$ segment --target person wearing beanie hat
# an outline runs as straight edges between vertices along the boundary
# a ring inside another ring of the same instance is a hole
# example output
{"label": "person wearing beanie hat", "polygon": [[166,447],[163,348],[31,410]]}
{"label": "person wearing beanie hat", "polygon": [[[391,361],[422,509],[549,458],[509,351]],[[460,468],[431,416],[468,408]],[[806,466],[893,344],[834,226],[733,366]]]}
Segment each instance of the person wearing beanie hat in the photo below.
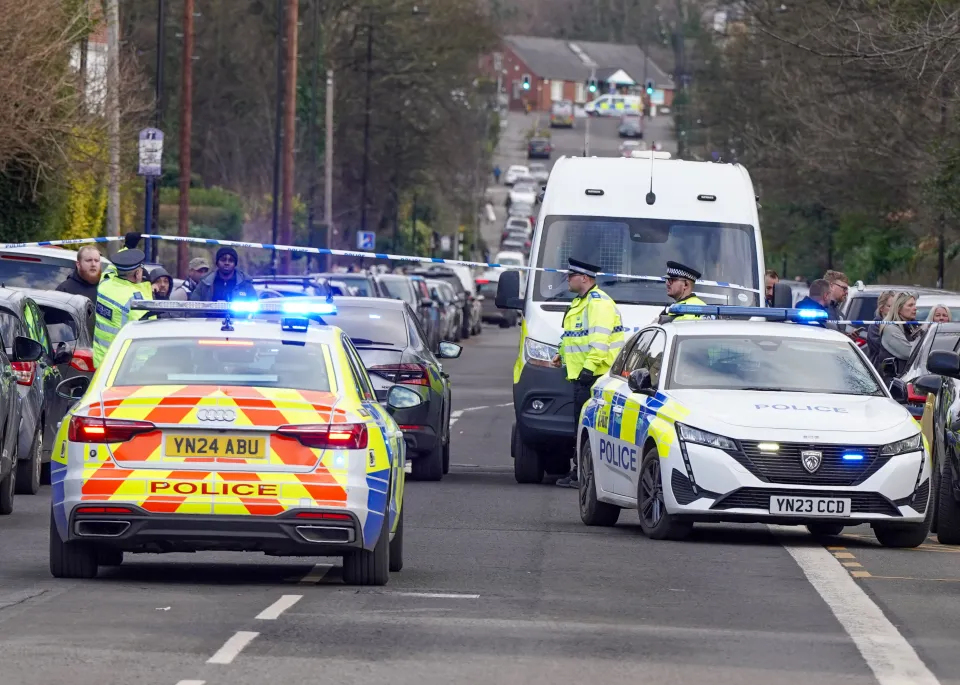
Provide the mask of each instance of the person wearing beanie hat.
{"label": "person wearing beanie hat", "polygon": [[257,299],[258,297],[252,282],[246,274],[237,268],[238,261],[238,254],[234,248],[225,246],[217,250],[215,263],[216,269],[202,278],[190,294],[190,301],[231,301],[235,299]]}

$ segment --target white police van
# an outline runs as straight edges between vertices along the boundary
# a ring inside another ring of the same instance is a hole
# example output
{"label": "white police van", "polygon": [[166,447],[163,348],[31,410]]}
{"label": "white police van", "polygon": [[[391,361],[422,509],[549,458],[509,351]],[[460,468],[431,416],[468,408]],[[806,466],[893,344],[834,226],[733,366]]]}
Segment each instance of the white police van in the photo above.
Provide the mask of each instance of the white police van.
{"label": "white police van", "polygon": [[[538,271],[530,275],[521,293],[519,271],[506,271],[498,282],[497,307],[523,311],[519,356],[514,367],[513,388],[516,421],[511,440],[517,482],[540,483],[545,473],[566,473],[575,448],[572,386],[566,382],[564,370],[550,367],[560,341],[564,313],[573,297],[566,283],[567,259],[571,256],[601,266],[603,272],[657,277],[665,273],[667,260],[674,260],[700,270],[704,279],[726,285],[697,285],[696,293],[708,303],[761,307],[764,262],[755,191],[747,169],[735,164],[671,160],[669,153],[647,151],[630,158],[560,158],[555,163],[543,199],[532,242],[530,266],[565,271],[560,273]],[[669,301],[663,282],[600,276],[597,285],[617,302],[628,336],[655,319]]]}

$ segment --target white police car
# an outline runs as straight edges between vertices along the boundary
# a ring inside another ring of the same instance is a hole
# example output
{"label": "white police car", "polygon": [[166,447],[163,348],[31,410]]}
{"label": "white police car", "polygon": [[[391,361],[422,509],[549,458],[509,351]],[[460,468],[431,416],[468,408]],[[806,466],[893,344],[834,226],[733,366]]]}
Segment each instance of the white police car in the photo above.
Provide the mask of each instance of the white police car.
{"label": "white police car", "polygon": [[638,508],[642,531],[653,539],[679,539],[691,531],[694,522],[737,521],[806,525],[814,535],[836,535],[845,527],[870,522],[881,545],[913,548],[923,542],[929,529],[931,458],[918,424],[903,405],[907,392],[896,380],[889,391],[859,349],[842,333],[800,323],[816,314],[801,310],[764,310],[753,308],[676,306],[672,311],[746,317],[761,314],[768,321],[720,320],[678,321],[643,329],[628,341],[609,373],[598,380],[581,414],[578,444],[580,472],[580,514],[585,525],[615,525],[622,508]]}

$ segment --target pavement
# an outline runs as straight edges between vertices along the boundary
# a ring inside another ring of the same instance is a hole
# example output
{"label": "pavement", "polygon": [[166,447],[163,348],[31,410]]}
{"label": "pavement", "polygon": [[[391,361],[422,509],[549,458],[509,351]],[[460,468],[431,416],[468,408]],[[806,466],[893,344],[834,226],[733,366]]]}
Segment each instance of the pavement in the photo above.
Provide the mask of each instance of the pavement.
{"label": "pavement", "polygon": [[262,685],[266,683],[326,685],[573,684],[642,682],[701,685],[960,684],[960,549],[930,542],[913,551],[881,549],[865,527],[847,529],[845,535],[818,543],[802,529],[744,525],[700,525],[686,542],[654,542],[641,535],[635,512],[625,511],[614,529],[588,528],[579,521],[576,490],[515,484],[509,448],[512,368],[519,330],[486,326],[483,334],[466,341],[462,358],[445,362],[454,386],[452,469],[441,483],[409,482],[406,497],[405,568],[381,589],[344,587],[337,559],[278,559],[255,554],[135,555],[90,581],[58,581],[49,576],[47,553],[50,490],[16,498],[14,515],[0,518],[0,682],[4,685]]}

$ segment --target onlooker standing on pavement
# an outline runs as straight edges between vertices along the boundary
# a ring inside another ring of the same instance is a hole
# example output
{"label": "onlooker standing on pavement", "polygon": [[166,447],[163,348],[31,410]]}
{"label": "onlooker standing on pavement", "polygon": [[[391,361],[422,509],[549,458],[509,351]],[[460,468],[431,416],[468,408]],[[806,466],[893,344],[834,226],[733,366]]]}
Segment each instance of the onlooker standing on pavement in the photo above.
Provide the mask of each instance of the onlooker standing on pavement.
{"label": "onlooker standing on pavement", "polygon": [[499,184],[502,171],[499,165],[495,165],[494,170],[493,168],[493,173],[495,180],[495,184]]}
{"label": "onlooker standing on pavement", "polygon": [[201,280],[190,295],[190,301],[230,301],[236,299],[258,299],[257,294],[252,283],[247,275],[237,268],[238,258],[236,250],[231,247],[221,247],[216,254],[216,269]]}
{"label": "onlooker standing on pavement", "polygon": [[[867,327],[867,354],[870,361],[878,370],[880,362],[884,359],[884,355],[880,332],[881,326],[878,322]],[[875,316],[876,320],[881,320],[885,318],[891,307],[896,292],[892,290],[883,291],[878,299],[878,304]]]}
{"label": "onlooker standing on pavement", "polygon": [[812,282],[808,294],[796,304],[796,308],[801,309],[814,309],[829,312],[827,304],[829,301],[831,286],[825,279],[819,279]]}
{"label": "onlooker standing on pavement", "polygon": [[169,300],[172,288],[173,281],[171,275],[161,266],[154,269],[150,274],[150,280],[152,288],[154,300]]}
{"label": "onlooker standing on pavement", "polygon": [[178,287],[173,292],[169,299],[173,301],[186,301],[190,299],[190,295],[196,287],[199,282],[210,272],[210,266],[208,260],[203,257],[197,257],[190,261],[188,267],[188,278]]}
{"label": "onlooker standing on pavement", "polygon": [[780,279],[778,274],[775,270],[769,269],[765,272],[765,299],[767,307],[773,307],[773,298],[775,285],[779,282]]}
{"label": "onlooker standing on pavement", "polygon": [[[835,321],[840,319],[840,308],[847,299],[849,288],[849,279],[844,273],[832,270],[828,270],[824,275],[823,279],[831,285],[827,306],[829,314],[828,320]],[[840,327],[834,325],[830,327],[840,330]]]}
{"label": "onlooker standing on pavement", "polygon": [[97,290],[101,276],[101,254],[95,246],[83,246],[78,252],[75,271],[65,280],[57,286],[56,291],[82,295],[90,299],[95,305],[97,297]]}
{"label": "onlooker standing on pavement", "polygon": [[916,297],[910,292],[898,292],[894,298],[891,307],[884,319],[885,323],[881,325],[881,343],[883,350],[883,358],[892,357],[896,360],[897,376],[901,373],[914,348],[922,336],[922,331],[918,326],[903,322],[914,322],[916,318]]}
{"label": "onlooker standing on pavement", "polygon": [[932,307],[925,321],[939,323],[946,323],[951,321],[952,317],[950,309],[945,304],[938,304]]}

